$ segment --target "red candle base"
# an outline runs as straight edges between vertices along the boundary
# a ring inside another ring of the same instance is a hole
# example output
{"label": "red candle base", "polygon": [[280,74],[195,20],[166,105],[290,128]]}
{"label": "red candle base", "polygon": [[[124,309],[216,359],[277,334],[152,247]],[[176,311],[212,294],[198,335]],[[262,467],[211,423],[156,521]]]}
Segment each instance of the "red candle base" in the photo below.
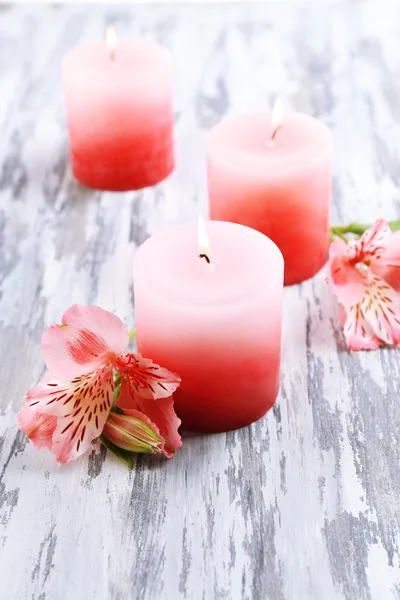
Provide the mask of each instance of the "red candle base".
{"label": "red candle base", "polygon": [[[285,286],[294,285],[311,278],[324,266],[328,259],[330,242],[329,231],[328,212],[319,219],[315,213],[304,225],[297,214],[288,213],[285,218],[285,228],[279,226],[280,220],[279,216],[261,221],[257,217],[253,218],[251,214],[239,215],[235,209],[234,205],[226,205],[220,210],[217,203],[212,203],[210,207],[210,217],[214,220],[228,220],[235,223],[244,224],[259,231],[271,239],[281,250],[285,262],[284,281]],[[292,233],[287,236],[287,230]],[[211,199],[216,198],[212,194]]]}
{"label": "red candle base", "polygon": [[289,266],[285,269],[284,278],[284,285],[287,286],[298,284],[311,278],[318,273],[328,260],[329,250],[329,237],[325,240],[321,240],[321,247],[313,247],[309,253],[306,246],[301,255],[302,263],[297,266],[295,256],[291,255],[295,253],[295,249],[288,249],[286,254],[290,257],[285,259],[285,251],[282,252],[285,262]]}
{"label": "red candle base", "polygon": [[275,403],[278,392],[278,386],[265,391],[265,397],[240,399],[237,403],[237,413],[232,406],[232,398],[216,397],[211,398],[187,396],[183,390],[179,388],[174,395],[175,410],[182,423],[182,428],[187,431],[203,433],[219,433],[239,429],[247,426],[260,419],[272,408]]}
{"label": "red candle base", "polygon": [[[155,185],[161,182],[171,174],[174,168],[174,160],[172,140],[168,140],[168,147],[164,143],[159,152],[152,152],[150,156],[142,158],[139,163],[135,158],[130,159],[125,156],[120,162],[116,152],[112,158],[112,148],[107,152],[107,156],[99,157],[98,153],[91,159],[88,153],[81,154],[71,152],[70,158],[74,177],[86,187],[108,191],[123,191],[136,190]],[[99,158],[104,159],[99,162]]]}

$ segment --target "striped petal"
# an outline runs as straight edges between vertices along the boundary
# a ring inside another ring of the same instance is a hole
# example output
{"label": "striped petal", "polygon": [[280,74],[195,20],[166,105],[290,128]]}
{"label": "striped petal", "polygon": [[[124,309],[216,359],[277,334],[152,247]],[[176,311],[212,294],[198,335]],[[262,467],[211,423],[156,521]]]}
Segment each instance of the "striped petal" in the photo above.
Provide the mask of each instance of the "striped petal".
{"label": "striped petal", "polygon": [[374,333],[381,341],[387,345],[394,346],[400,344],[400,295],[381,278],[370,274],[364,298],[360,304],[360,308],[365,318],[371,326]]}
{"label": "striped petal", "polygon": [[129,353],[117,358],[114,363],[115,368],[121,373],[121,382],[127,382],[134,391],[143,398],[154,399],[167,398],[172,395],[179,385],[181,380],[179,376],[152,362],[152,360],[143,358],[139,353]]}
{"label": "striped petal", "polygon": [[400,230],[391,235],[383,251],[375,256],[371,262],[371,269],[375,274],[383,279],[393,288],[397,291],[400,291]]}
{"label": "striped petal", "polygon": [[346,309],[346,316],[343,330],[347,346],[349,350],[357,351],[362,350],[374,350],[380,347],[381,342],[375,334],[371,325],[367,320],[364,315],[359,304],[350,308]]}
{"label": "striped petal", "polygon": [[384,219],[378,219],[372,227],[365,231],[361,238],[355,242],[361,260],[366,261],[373,273],[384,280],[398,292],[400,289],[400,231],[392,233],[387,223]]}
{"label": "striped petal", "polygon": [[91,448],[92,441],[101,435],[112,404],[114,387],[112,367],[108,365],[91,373],[75,377],[72,381],[59,380],[48,371],[40,384],[28,391],[26,405],[38,413],[52,415],[58,417],[53,437],[52,451],[56,456],[59,462],[67,462],[76,458]]}
{"label": "striped petal", "polygon": [[369,258],[380,255],[385,249],[390,239],[392,234],[386,220],[382,219],[378,219],[374,224],[363,233],[359,240],[354,241],[354,245],[362,259]]}

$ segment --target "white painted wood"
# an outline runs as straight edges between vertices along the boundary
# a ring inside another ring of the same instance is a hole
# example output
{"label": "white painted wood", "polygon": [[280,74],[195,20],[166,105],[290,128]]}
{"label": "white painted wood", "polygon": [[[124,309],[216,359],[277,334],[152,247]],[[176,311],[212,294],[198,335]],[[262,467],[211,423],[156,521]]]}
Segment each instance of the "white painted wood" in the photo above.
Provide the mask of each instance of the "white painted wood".
{"label": "white painted wood", "polygon": [[[186,436],[184,446],[171,461],[139,457],[131,474],[101,449],[73,464],[58,468],[50,454],[36,452],[17,430],[16,415],[26,390],[40,378],[44,367],[39,351],[40,334],[73,302],[96,303],[119,314],[130,327],[134,321],[131,269],[133,253],[142,241],[161,226],[194,219],[206,208],[204,139],[206,131],[226,114],[269,106],[279,92],[287,105],[317,116],[333,129],[336,148],[333,219],[337,222],[399,217],[400,130],[399,87],[399,10],[396,4],[340,3],[335,4],[198,6],[23,6],[0,9],[0,351],[1,410],[0,417],[0,599],[192,600],[243,599],[262,600],[383,600],[400,597],[399,537],[400,469],[399,351],[350,354],[344,351],[335,302],[321,274],[313,280],[286,290],[281,394],[273,411],[251,427],[224,435]],[[60,58],[69,47],[85,40],[100,38],[111,21],[121,35],[147,35],[172,49],[175,64],[177,168],[164,184],[136,193],[115,194],[87,191],[73,181],[69,170],[59,68]]]}

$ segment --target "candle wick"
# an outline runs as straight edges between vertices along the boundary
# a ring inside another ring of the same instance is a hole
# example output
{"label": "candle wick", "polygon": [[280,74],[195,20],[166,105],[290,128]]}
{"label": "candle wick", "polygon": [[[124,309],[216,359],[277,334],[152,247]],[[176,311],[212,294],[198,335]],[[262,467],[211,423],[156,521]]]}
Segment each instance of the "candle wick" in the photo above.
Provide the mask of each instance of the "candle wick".
{"label": "candle wick", "polygon": [[199,253],[199,258],[204,258],[206,260],[207,264],[211,264],[211,262],[209,258],[206,253],[201,253],[200,255]]}
{"label": "candle wick", "polygon": [[272,133],[270,140],[270,145],[272,146],[274,144],[274,140],[276,135],[278,131],[282,126],[283,125],[278,125],[274,130]]}

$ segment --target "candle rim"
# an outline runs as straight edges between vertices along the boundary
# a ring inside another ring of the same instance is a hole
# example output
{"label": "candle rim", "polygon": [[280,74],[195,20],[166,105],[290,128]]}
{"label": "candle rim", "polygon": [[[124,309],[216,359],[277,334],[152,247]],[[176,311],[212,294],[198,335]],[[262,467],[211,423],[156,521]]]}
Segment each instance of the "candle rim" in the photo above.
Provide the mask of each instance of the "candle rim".
{"label": "candle rim", "polygon": [[160,294],[155,292],[154,290],[139,279],[140,283],[145,290],[155,298],[162,299],[165,304],[187,310],[187,312],[195,311],[200,308],[211,312],[214,309],[219,309],[222,307],[227,310],[231,309],[234,310],[243,306],[250,306],[255,302],[264,294],[268,293],[269,289],[278,285],[281,280],[283,290],[283,283],[284,269],[282,269],[282,273],[269,285],[262,288],[258,291],[250,295],[240,298],[224,300],[220,302],[213,301],[207,302],[197,302],[191,298],[191,299],[180,300],[179,298]]}

